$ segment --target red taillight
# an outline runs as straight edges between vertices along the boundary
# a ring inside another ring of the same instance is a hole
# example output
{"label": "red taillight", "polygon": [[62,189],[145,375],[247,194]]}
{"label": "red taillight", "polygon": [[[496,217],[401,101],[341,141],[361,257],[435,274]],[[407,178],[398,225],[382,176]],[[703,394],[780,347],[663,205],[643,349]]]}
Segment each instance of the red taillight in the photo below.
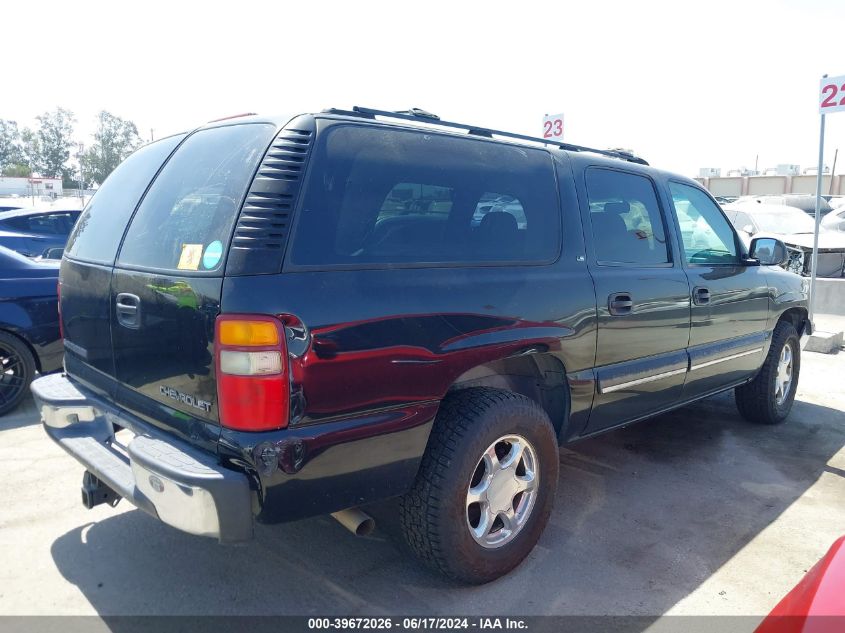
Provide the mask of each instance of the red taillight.
{"label": "red taillight", "polygon": [[61,283],[60,280],[57,284],[57,299],[58,319],[59,325],[60,339],[64,340],[64,335],[62,319],[61,306]]}
{"label": "red taillight", "polygon": [[234,314],[218,316],[215,325],[215,363],[216,367],[219,417],[221,425],[227,428],[244,431],[264,431],[287,427],[289,416],[289,400],[290,394],[287,370],[287,354],[283,323],[271,316]]}

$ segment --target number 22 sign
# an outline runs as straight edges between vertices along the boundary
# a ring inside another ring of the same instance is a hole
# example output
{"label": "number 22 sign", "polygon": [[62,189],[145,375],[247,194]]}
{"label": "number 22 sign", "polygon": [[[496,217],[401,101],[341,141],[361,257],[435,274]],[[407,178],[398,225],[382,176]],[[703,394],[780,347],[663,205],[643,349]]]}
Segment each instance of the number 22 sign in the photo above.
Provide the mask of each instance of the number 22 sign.
{"label": "number 22 sign", "polygon": [[820,90],[820,104],[819,109],[821,114],[826,114],[834,112],[845,111],[845,75],[837,77],[829,77],[821,79]]}
{"label": "number 22 sign", "polygon": [[543,132],[542,137],[545,139],[549,139],[559,141],[563,141],[564,127],[564,114],[556,114],[554,115],[545,115],[543,121]]}

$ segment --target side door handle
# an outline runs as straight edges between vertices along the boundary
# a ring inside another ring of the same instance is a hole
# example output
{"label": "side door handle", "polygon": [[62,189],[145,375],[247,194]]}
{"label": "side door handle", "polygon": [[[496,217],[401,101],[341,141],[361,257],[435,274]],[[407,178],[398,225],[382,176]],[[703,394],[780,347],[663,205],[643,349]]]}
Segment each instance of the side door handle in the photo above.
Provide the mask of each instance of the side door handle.
{"label": "side door handle", "polygon": [[621,316],[631,314],[634,303],[631,294],[627,292],[619,292],[617,293],[612,293],[608,298],[608,309],[610,314],[614,316]]}
{"label": "side door handle", "polygon": [[709,289],[702,287],[695,287],[693,290],[693,301],[695,305],[705,305],[709,304],[711,298]]}
{"label": "side door handle", "polygon": [[130,329],[139,329],[141,322],[141,307],[140,298],[136,295],[129,293],[119,293],[116,298],[116,311],[117,319],[119,324]]}

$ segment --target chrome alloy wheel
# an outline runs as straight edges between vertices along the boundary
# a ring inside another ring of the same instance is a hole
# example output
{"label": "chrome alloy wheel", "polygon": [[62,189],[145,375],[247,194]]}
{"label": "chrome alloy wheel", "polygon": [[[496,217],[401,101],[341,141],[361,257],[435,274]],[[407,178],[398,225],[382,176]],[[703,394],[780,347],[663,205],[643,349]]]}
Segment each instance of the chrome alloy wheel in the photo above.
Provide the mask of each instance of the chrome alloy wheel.
{"label": "chrome alloy wheel", "polygon": [[512,540],[527,522],[533,509],[538,492],[539,476],[538,462],[535,449],[524,437],[517,435],[506,435],[493,442],[484,452],[473,473],[466,497],[466,515],[467,525],[474,540],[485,548],[499,548]]}
{"label": "chrome alloy wheel", "polygon": [[775,378],[775,397],[777,406],[781,406],[789,394],[792,382],[793,360],[793,354],[791,345],[785,344],[781,352]]}

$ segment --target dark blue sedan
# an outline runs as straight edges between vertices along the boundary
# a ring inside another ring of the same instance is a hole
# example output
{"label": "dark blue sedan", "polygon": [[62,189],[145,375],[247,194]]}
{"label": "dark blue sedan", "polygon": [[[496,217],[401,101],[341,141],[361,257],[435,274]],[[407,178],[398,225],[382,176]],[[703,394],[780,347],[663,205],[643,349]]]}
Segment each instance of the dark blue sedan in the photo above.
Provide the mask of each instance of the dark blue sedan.
{"label": "dark blue sedan", "polygon": [[45,256],[59,259],[72,229],[81,212],[77,209],[21,209],[0,213],[0,246],[4,246],[27,256]]}
{"label": "dark blue sedan", "polygon": [[48,373],[61,368],[63,351],[60,334],[57,295],[59,261],[36,262],[0,245],[0,416],[14,409],[28,392],[28,387],[36,372]]}

